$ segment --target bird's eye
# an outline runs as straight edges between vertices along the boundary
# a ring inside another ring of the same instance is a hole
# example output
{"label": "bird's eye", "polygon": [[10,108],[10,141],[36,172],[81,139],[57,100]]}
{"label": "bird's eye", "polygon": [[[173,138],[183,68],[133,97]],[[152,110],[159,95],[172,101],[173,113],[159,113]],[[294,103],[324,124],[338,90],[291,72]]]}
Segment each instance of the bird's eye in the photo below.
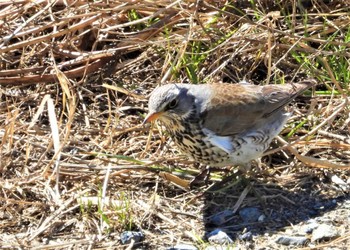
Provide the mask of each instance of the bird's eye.
{"label": "bird's eye", "polygon": [[169,103],[167,107],[169,108],[167,109],[172,109],[176,107],[178,103],[178,101],[179,100],[175,99],[173,100]]}

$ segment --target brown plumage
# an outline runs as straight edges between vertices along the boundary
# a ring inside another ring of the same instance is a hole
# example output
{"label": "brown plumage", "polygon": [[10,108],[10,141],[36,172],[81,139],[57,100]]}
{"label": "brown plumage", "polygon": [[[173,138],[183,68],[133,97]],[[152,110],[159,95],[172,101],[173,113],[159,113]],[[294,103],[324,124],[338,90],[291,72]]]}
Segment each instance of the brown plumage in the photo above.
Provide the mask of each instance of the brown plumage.
{"label": "brown plumage", "polygon": [[214,166],[222,166],[230,164],[237,164],[242,165],[260,157],[263,152],[267,149],[272,140],[282,129],[290,114],[283,108],[297,96],[314,84],[312,79],[295,84],[258,86],[245,84],[204,84],[200,85],[182,84],[170,84],[159,87],[153,91],[149,100],[149,113],[144,122],[148,122],[158,119],[162,122],[181,151],[201,163]]}

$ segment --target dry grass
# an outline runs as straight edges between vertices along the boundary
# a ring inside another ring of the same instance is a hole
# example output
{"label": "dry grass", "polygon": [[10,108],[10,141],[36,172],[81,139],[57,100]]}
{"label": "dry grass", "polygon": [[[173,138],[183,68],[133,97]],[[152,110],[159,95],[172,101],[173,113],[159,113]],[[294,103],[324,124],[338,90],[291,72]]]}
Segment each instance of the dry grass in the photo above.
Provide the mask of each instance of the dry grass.
{"label": "dry grass", "polygon": [[[348,199],[348,191],[332,181],[335,176],[346,182],[349,178],[350,151],[349,130],[350,29],[350,8],[346,1],[331,1],[327,4],[322,1],[289,1],[277,4],[273,1],[241,1],[235,4],[222,1],[104,1],[15,1],[5,0],[0,2],[0,118],[0,185],[1,189],[0,204],[0,245],[4,248],[62,249],[67,247],[80,248],[121,248],[119,234],[125,230],[142,230],[146,237],[141,247],[154,249],[182,242],[206,246],[201,237],[213,227],[207,220],[213,214],[226,209],[238,209],[245,206],[261,206],[271,218],[268,222],[254,226],[252,230],[260,235],[306,219],[315,203],[340,198]],[[300,97],[297,101],[295,114],[282,134],[291,144],[270,153],[263,158],[262,171],[248,174],[249,182],[242,180],[218,182],[225,177],[223,173],[213,173],[209,185],[192,190],[184,190],[189,180],[199,172],[196,164],[181,156],[168,140],[167,135],[156,125],[150,129],[140,126],[147,104],[147,96],[156,85],[165,82],[235,82],[246,79],[256,84],[294,82],[307,77],[317,78],[319,84],[313,91],[313,97]],[[252,225],[244,225],[235,214],[226,230],[233,235]],[[268,243],[257,239],[256,244],[262,246]]]}

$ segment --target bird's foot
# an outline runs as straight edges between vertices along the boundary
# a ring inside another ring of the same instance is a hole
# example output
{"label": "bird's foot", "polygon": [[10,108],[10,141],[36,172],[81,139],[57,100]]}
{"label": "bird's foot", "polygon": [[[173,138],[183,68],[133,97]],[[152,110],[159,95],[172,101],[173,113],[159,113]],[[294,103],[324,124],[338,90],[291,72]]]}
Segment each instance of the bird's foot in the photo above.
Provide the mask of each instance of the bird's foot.
{"label": "bird's foot", "polygon": [[217,167],[204,166],[203,168],[202,166],[200,173],[194,177],[194,179],[190,182],[190,186],[191,190],[194,186],[202,185],[203,183],[206,185],[208,185],[209,177],[210,179],[210,174],[213,172],[225,172],[225,174],[231,173],[232,168],[230,166],[229,168]]}
{"label": "bird's foot", "polygon": [[196,175],[190,183],[189,185],[191,190],[192,188],[193,190],[194,186],[202,185],[204,183],[206,186],[208,183],[208,181],[210,176],[211,168],[208,166],[204,166],[206,167],[202,167],[202,168],[198,175]]}

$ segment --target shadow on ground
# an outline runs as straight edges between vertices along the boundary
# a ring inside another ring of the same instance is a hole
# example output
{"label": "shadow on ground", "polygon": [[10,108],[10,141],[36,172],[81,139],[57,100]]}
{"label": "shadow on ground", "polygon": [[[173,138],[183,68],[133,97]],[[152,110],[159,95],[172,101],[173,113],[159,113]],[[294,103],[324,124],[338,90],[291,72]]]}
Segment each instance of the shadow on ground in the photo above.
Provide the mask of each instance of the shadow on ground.
{"label": "shadow on ground", "polygon": [[[206,239],[207,234],[218,228],[225,232],[234,240],[245,231],[249,231],[255,235],[263,235],[266,233],[272,233],[276,231],[280,231],[285,227],[297,224],[319,216],[336,208],[339,203],[350,199],[350,195],[339,188],[337,188],[330,182],[320,178],[314,174],[306,173],[300,173],[292,178],[287,176],[279,183],[273,183],[273,179],[258,179],[253,178],[249,179],[229,180],[226,182],[219,183],[206,192],[204,196],[205,207],[204,205],[203,217]],[[252,208],[258,213],[250,216],[242,216],[241,211],[247,208]],[[260,218],[253,218],[258,215]],[[248,191],[244,197],[245,191]]]}

